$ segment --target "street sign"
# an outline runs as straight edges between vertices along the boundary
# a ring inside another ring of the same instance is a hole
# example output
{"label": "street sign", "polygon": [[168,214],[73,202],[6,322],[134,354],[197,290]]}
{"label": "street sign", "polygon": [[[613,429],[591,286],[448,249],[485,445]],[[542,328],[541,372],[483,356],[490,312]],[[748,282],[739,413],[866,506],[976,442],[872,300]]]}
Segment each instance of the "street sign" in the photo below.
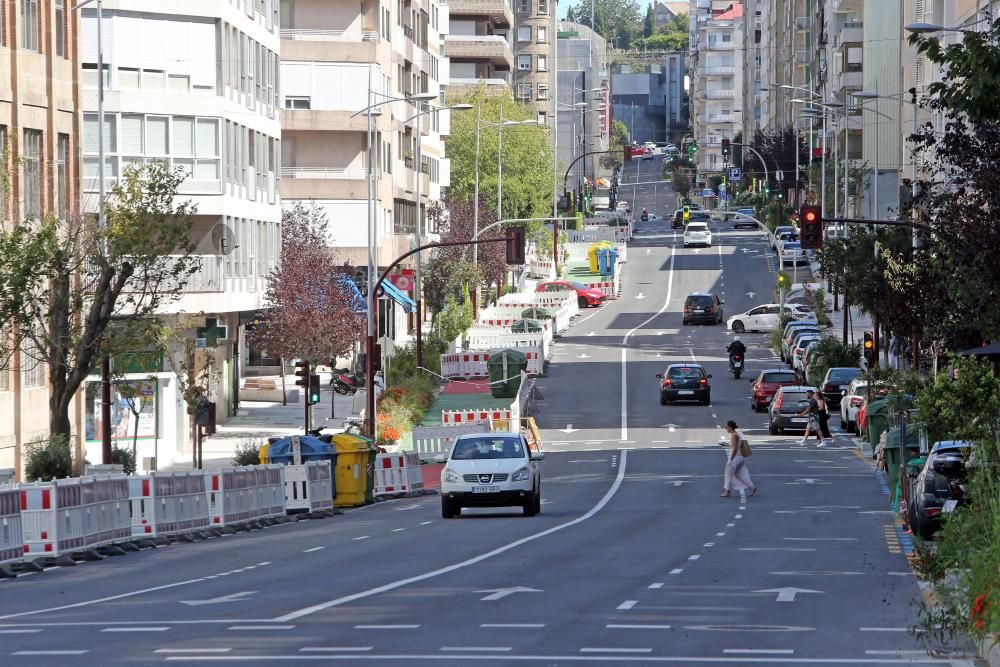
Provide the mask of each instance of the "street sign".
{"label": "street sign", "polygon": [[780,182],[784,180],[783,175],[783,171],[779,170],[776,173],[776,180]]}
{"label": "street sign", "polygon": [[710,188],[705,188],[702,192],[701,196],[706,197],[710,197],[714,195],[714,191]]}
{"label": "street sign", "polygon": [[741,168],[730,168],[730,180],[736,181],[741,180]]}

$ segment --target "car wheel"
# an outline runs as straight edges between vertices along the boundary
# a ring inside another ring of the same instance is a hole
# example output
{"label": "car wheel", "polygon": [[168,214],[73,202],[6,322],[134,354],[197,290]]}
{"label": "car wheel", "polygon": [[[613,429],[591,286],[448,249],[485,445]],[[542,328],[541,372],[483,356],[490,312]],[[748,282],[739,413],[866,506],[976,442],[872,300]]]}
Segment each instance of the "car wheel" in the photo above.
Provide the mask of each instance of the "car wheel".
{"label": "car wheel", "polygon": [[705,405],[710,405],[711,403],[711,401],[710,394],[706,396],[706,398],[701,402]]}
{"label": "car wheel", "polygon": [[669,404],[669,399],[668,401],[667,395],[661,392],[660,397],[660,406],[664,406]]}
{"label": "car wheel", "polygon": [[441,510],[442,508],[442,518],[449,519],[458,516],[461,512],[461,508],[457,506],[454,502],[442,496]]}
{"label": "car wheel", "polygon": [[779,433],[779,429],[777,428],[773,422],[769,422],[769,434],[772,435],[778,435]]}
{"label": "car wheel", "polygon": [[737,334],[741,334],[745,332],[745,327],[742,321],[737,320],[733,323],[732,328],[733,332]]}
{"label": "car wheel", "polygon": [[580,296],[579,298],[578,296],[578,304],[579,308],[583,309],[588,307],[588,302],[585,297]]}
{"label": "car wheel", "polygon": [[535,514],[541,514],[541,497],[540,486],[536,492],[535,501]]}
{"label": "car wheel", "polygon": [[533,490],[525,499],[522,506],[523,511],[523,515],[528,517],[533,516],[537,513],[536,506],[538,502],[537,496],[537,492]]}

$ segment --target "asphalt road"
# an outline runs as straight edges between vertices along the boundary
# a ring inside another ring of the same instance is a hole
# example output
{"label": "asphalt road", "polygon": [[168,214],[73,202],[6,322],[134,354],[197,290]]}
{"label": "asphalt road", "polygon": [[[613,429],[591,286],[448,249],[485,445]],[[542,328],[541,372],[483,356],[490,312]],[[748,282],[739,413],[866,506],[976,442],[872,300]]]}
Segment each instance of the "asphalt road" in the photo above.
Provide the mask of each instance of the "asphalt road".
{"label": "asphalt road", "polygon": [[[641,228],[631,247],[622,298],[582,316],[558,343],[538,408],[549,455],[543,463],[543,512],[532,519],[504,510],[466,510],[458,520],[442,520],[437,496],[384,503],[325,520],[300,522],[0,581],[0,661],[4,665],[130,665],[178,663],[445,665],[707,664],[809,665],[970,664],[961,659],[930,657],[908,632],[920,592],[898,543],[883,484],[846,437],[833,448],[798,447],[796,436],[768,437],[764,417],[749,410],[748,379],[737,381],[727,374],[724,347],[729,338],[720,326],[681,326],[679,309],[689,291],[723,291],[728,315],[765,301],[771,279],[762,234],[717,228],[716,247],[685,250],[665,224]],[[753,498],[719,498],[724,455],[716,443],[726,418],[738,421],[756,450],[750,462],[758,492]],[[659,405],[655,375],[669,362],[694,358],[712,372],[712,405]],[[764,335],[747,335],[749,371],[777,364],[763,347]]]}

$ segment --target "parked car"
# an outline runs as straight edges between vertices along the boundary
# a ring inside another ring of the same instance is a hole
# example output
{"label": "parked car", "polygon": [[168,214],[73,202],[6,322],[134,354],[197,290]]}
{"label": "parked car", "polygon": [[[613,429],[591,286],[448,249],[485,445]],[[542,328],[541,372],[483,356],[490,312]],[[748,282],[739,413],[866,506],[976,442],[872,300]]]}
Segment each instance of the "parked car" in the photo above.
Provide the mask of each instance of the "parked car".
{"label": "parked car", "polygon": [[796,416],[809,404],[805,393],[810,390],[816,391],[814,387],[797,385],[779,387],[769,407],[769,434],[774,435],[782,433],[786,430],[805,430],[808,424],[808,416]]}
{"label": "parked car", "polygon": [[524,516],[532,516],[541,512],[541,479],[538,462],[544,459],[544,453],[530,448],[524,436],[516,433],[487,433],[459,435],[452,447],[441,474],[441,496],[442,516],[449,519],[459,515],[463,507],[499,507],[522,506]]}
{"label": "parked car", "polygon": [[707,223],[701,222],[690,222],[686,228],[683,235],[683,244],[685,248],[694,245],[703,245],[710,248],[712,244],[712,234],[708,227]]}
{"label": "parked car", "polygon": [[818,334],[822,332],[816,323],[805,321],[795,321],[789,323],[786,327],[782,337],[782,346],[780,354],[782,361],[787,363],[791,363],[790,350],[797,334],[803,332],[808,332]]}
{"label": "parked car", "polygon": [[757,223],[752,219],[755,213],[753,208],[736,208],[736,214],[732,219],[733,228],[736,229],[743,227],[757,228]]}
{"label": "parked car", "polygon": [[851,381],[841,393],[842,395],[840,402],[840,428],[849,432],[858,432],[856,421],[858,412],[865,399],[867,385],[867,381],[858,377]]}
{"label": "parked car", "polygon": [[967,484],[966,463],[972,450],[972,444],[964,441],[941,441],[934,444],[922,468],[918,471],[907,471],[910,482],[910,500],[908,507],[911,529],[925,539],[930,539],[940,526],[942,514],[950,513],[959,506],[967,502],[965,485]]}
{"label": "parked car", "polygon": [[584,308],[591,306],[598,306],[607,301],[607,296],[599,289],[574,281],[562,280],[539,283],[536,288],[536,292],[546,292],[573,291],[577,294],[578,306]]}
{"label": "parked car", "polygon": [[[754,331],[767,332],[774,331],[780,325],[780,304],[774,303],[760,305],[741,314],[730,317],[726,326],[735,333],[740,334],[746,331]],[[785,310],[797,318],[805,318],[810,317],[815,319],[815,315],[804,306],[797,304],[785,304]]]}
{"label": "parked car", "polygon": [[794,371],[801,373],[800,377],[804,377],[804,369],[803,362],[808,346],[812,343],[817,342],[822,339],[822,334],[816,333],[803,332],[798,335],[790,347],[790,359],[789,364]]}
{"label": "parked car", "polygon": [[801,264],[810,262],[810,251],[802,249],[800,241],[785,240],[780,243],[779,257],[782,266],[789,264]]}
{"label": "parked car", "polygon": [[777,250],[777,240],[784,234],[788,234],[790,239],[797,240],[797,229],[793,226],[785,225],[783,226],[777,226],[773,233],[773,237],[771,240],[771,245],[772,249]]}
{"label": "parked car", "polygon": [[702,323],[717,324],[723,322],[723,311],[722,307],[723,301],[717,296],[713,294],[693,293],[686,298],[681,322],[685,325],[692,323]]}
{"label": "parked car", "polygon": [[842,392],[856,379],[862,374],[862,369],[855,367],[834,367],[829,369],[822,381],[819,385],[825,399],[831,408],[839,408],[842,396]]}
{"label": "parked car", "polygon": [[641,157],[642,160],[650,160],[654,159],[656,153],[654,148],[644,147],[642,156]]}
{"label": "parked car", "polygon": [[660,381],[660,405],[667,405],[673,401],[699,401],[705,404],[710,404],[711,390],[709,381],[711,377],[700,364],[672,364],[663,373],[656,376]]}
{"label": "parked car", "polygon": [[616,211],[626,213],[631,212],[631,207],[628,201],[618,201],[616,204]]}
{"label": "parked car", "polygon": [[751,407],[754,411],[758,412],[766,409],[774,397],[779,388],[785,386],[798,386],[798,380],[794,372],[783,369],[764,369],[755,379],[751,380]]}

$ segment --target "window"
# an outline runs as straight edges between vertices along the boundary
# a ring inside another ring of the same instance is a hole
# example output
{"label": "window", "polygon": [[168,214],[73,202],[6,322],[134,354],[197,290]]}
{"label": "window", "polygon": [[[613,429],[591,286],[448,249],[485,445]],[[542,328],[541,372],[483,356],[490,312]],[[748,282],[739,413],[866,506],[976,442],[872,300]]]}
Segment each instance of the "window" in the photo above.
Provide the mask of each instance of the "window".
{"label": "window", "polygon": [[530,71],[532,66],[532,59],[531,55],[518,55],[518,62],[517,66],[519,71]]}
{"label": "window", "polygon": [[25,338],[22,344],[21,361],[22,387],[26,389],[42,387],[45,386],[45,363],[42,361],[44,353],[32,339]]}
{"label": "window", "polygon": [[528,83],[519,83],[517,87],[517,98],[523,100],[530,100],[532,93],[532,84]]}
{"label": "window", "polygon": [[172,74],[168,76],[168,90],[171,92],[187,93],[189,91],[190,83],[190,77],[186,75],[176,75]]}
{"label": "window", "polygon": [[148,157],[168,156],[168,117],[162,116],[147,116],[145,122],[145,149],[144,154]]}
{"label": "window", "polygon": [[531,42],[531,26],[518,26],[518,42]]}
{"label": "window", "polygon": [[69,145],[70,141],[68,134],[59,133],[57,137],[56,166],[56,192],[57,214],[60,219],[66,219],[69,209],[68,173],[70,149]]}
{"label": "window", "polygon": [[547,14],[547,0],[538,0],[538,13],[543,15]]}
{"label": "window", "polygon": [[55,54],[60,57],[66,57],[66,52],[65,45],[66,37],[65,6],[66,0],[55,0]]}
{"label": "window", "polygon": [[160,70],[143,70],[141,77],[142,88],[149,90],[164,90],[165,86],[164,71]]}
{"label": "window", "polygon": [[548,84],[538,84],[537,93],[537,100],[548,100]]}
{"label": "window", "polygon": [[721,42],[723,43],[727,43],[732,41],[732,35],[729,33],[725,33],[721,35]]}
{"label": "window", "polygon": [[41,168],[42,130],[24,129],[23,136],[22,161],[23,165],[23,195],[24,209],[23,214],[25,218],[38,218],[41,214]]}
{"label": "window", "polygon": [[522,13],[529,13],[531,9],[531,0],[519,0],[519,11]]}
{"label": "window", "polygon": [[119,90],[137,90],[140,86],[139,70],[135,68],[118,68],[118,80],[117,84]]}
{"label": "window", "polygon": [[537,55],[537,71],[543,72],[547,71],[547,56],[543,55]]}
{"label": "window", "polygon": [[545,112],[537,112],[537,121],[540,126],[545,126],[547,123],[547,117]]}
{"label": "window", "polygon": [[537,43],[543,43],[547,42],[547,28],[540,25],[537,29]]}
{"label": "window", "polygon": [[20,20],[22,33],[21,48],[32,51],[40,51],[40,27],[39,0],[20,0],[21,16]]}
{"label": "window", "polygon": [[311,108],[311,97],[294,97],[290,96],[285,98],[285,109],[298,110],[307,110]]}

